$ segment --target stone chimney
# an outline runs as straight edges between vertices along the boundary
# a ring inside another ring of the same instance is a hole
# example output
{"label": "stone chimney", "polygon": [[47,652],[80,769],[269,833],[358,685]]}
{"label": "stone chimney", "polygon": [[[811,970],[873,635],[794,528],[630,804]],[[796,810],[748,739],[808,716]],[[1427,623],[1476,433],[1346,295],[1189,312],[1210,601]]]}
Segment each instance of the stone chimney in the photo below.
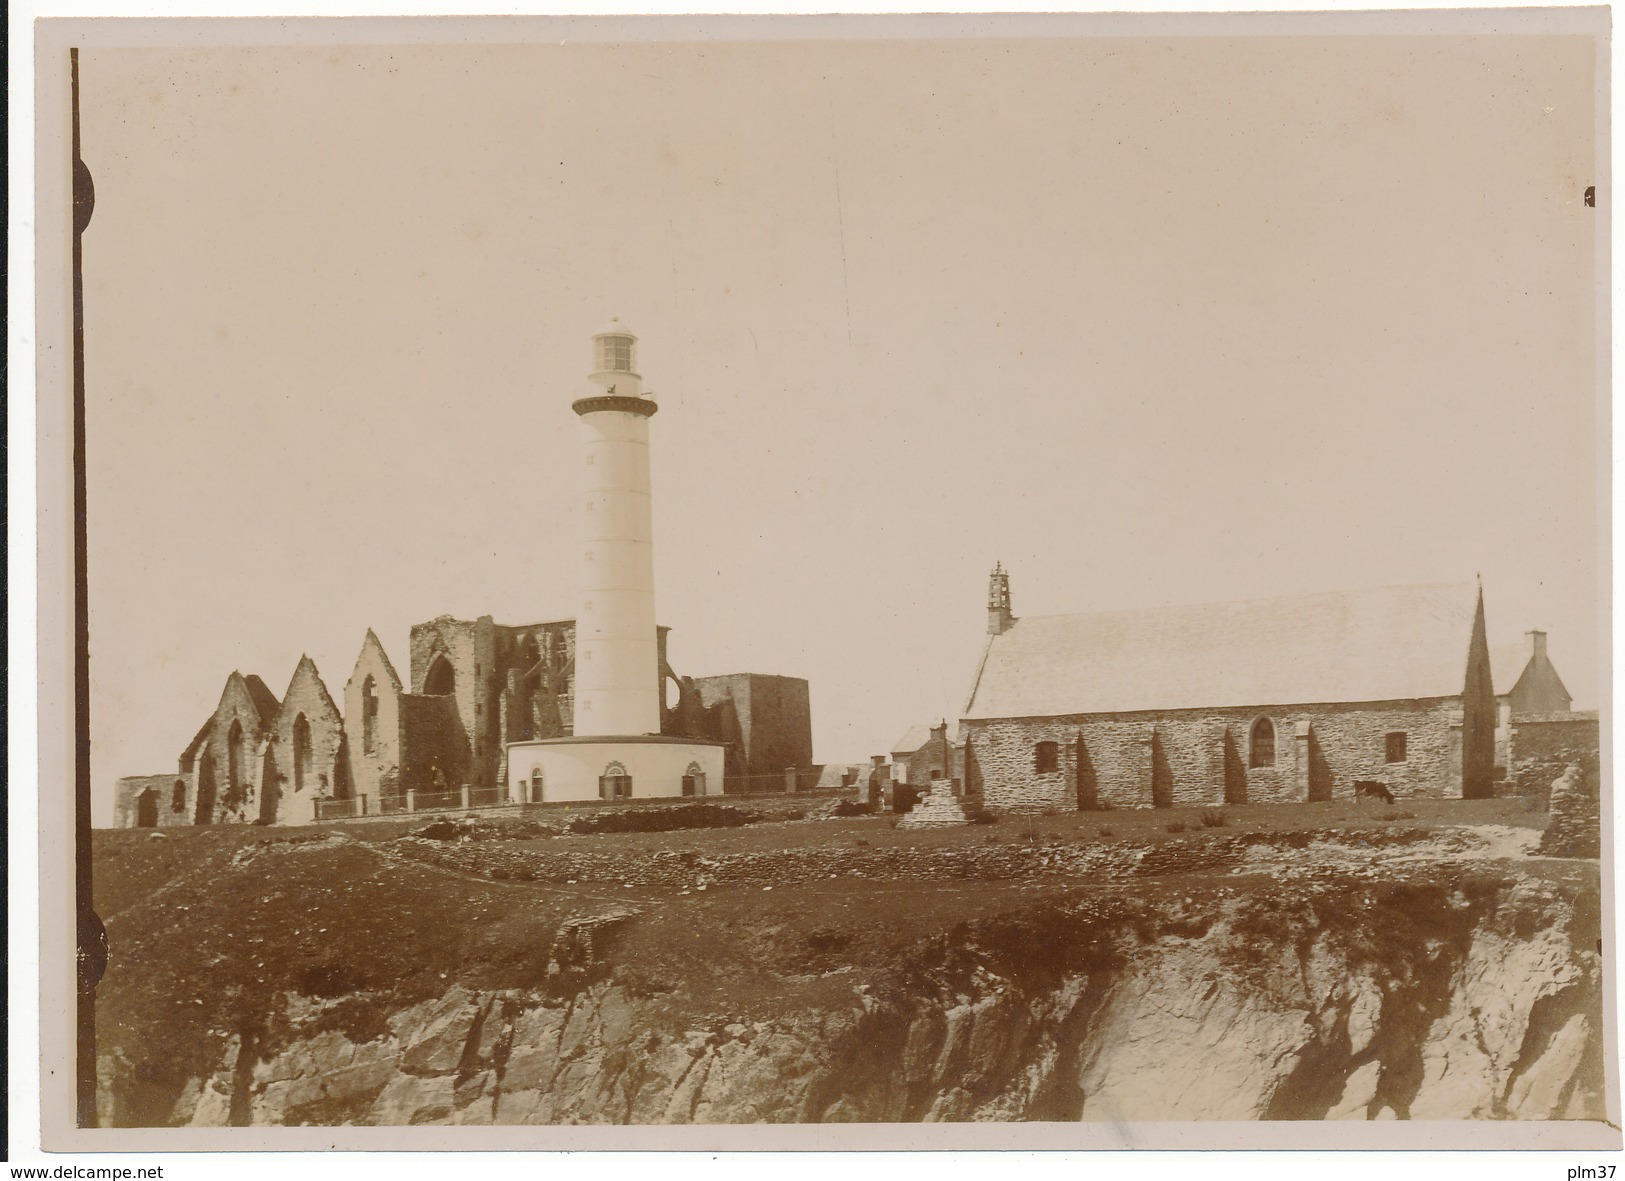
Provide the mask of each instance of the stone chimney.
{"label": "stone chimney", "polygon": [[1530,654],[1532,658],[1546,659],[1547,651],[1547,632],[1540,630],[1531,630],[1526,633],[1530,646]]}

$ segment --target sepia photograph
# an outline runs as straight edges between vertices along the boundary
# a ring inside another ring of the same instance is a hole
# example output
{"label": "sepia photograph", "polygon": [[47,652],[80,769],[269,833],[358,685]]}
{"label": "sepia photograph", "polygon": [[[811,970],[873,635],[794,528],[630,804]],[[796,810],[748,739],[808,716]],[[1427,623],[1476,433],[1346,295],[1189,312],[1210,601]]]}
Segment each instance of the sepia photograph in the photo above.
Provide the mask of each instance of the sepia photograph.
{"label": "sepia photograph", "polygon": [[42,203],[41,347],[62,328],[40,385],[41,485],[41,631],[66,703],[41,721],[42,824],[64,836],[44,924],[78,947],[77,1007],[46,1030],[65,1145],[146,1130],[153,1148],[380,1146],[367,1129],[457,1130],[457,1146],[712,1146],[683,1129],[734,1128],[755,1148],[856,1146],[804,1128],[854,1124],[872,1147],[923,1147],[902,1129],[931,1123],[956,1147],[1001,1124],[1004,1147],[1242,1146],[1619,1148],[1611,832],[1608,9],[1454,13],[141,22],[43,31],[37,65]]}

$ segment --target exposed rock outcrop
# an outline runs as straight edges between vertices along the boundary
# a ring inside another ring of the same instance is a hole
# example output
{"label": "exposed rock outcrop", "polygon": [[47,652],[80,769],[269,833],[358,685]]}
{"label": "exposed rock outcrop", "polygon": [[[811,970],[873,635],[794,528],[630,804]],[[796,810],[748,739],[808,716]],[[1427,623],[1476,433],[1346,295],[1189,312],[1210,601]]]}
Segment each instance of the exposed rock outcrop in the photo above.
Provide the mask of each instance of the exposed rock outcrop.
{"label": "exposed rock outcrop", "polygon": [[[1112,900],[971,923],[883,972],[841,977],[828,1002],[756,1021],[725,1013],[703,1018],[617,973],[614,936],[639,920],[621,907],[566,924],[556,935],[545,988],[483,992],[458,984],[353,1036],[331,1026],[336,1003],[289,998],[278,1048],[234,1038],[214,1073],[188,1083],[174,1103],[173,1124],[458,1124],[964,1120],[1507,1119],[1602,1118],[1602,1066],[1594,911],[1548,882],[1442,878],[1433,881],[1233,894],[1209,904],[1179,897],[1148,907]],[[129,1065],[107,1060],[103,1075],[114,1082]]]}

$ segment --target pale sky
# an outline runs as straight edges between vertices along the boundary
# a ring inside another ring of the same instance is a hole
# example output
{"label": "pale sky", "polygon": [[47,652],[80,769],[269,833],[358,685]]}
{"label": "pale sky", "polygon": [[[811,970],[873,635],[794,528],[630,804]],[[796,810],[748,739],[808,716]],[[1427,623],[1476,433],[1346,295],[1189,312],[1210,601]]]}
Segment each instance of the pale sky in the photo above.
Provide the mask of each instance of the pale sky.
{"label": "pale sky", "polygon": [[1020,616],[1483,577],[1492,643],[1541,626],[1578,709],[1597,706],[1601,633],[1595,245],[1592,41],[1586,38],[1389,36],[634,44],[83,52],[83,148],[98,200],[85,240],[93,777],[102,824],[117,776],[170,771],[235,667],[283,693],[301,652],[312,656],[337,699],[370,625],[405,678],[409,626],[444,613],[516,624],[574,614],[577,427],[568,404],[587,390],[591,336],[613,315],[640,336],[640,369],[662,408],[652,423],[657,605],[679,675],[758,671],[808,678],[818,761],[860,760],[963,704],[984,635],[987,571],[1002,559]]}

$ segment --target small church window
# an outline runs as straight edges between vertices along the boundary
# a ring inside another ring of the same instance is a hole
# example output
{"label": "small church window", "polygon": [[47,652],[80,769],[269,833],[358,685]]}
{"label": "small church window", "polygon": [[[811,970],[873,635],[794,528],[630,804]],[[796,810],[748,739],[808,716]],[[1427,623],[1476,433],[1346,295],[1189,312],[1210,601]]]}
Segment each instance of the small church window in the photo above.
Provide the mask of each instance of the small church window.
{"label": "small church window", "polygon": [[1391,764],[1407,762],[1407,732],[1391,732],[1385,735],[1385,746],[1386,762]]}
{"label": "small church window", "polygon": [[1058,744],[1052,741],[1045,741],[1035,744],[1034,767],[1036,773],[1045,773],[1057,771],[1059,767]]}
{"label": "small church window", "polygon": [[1249,745],[1249,766],[1255,768],[1270,767],[1275,765],[1275,734],[1273,723],[1267,718],[1259,718],[1251,729]]}
{"label": "small church window", "polygon": [[534,767],[531,773],[530,780],[531,802],[536,803],[541,802],[543,798],[543,770],[539,767]]}
{"label": "small church window", "polygon": [[178,813],[184,812],[186,805],[186,787],[183,780],[176,780],[172,794],[172,811]]}

